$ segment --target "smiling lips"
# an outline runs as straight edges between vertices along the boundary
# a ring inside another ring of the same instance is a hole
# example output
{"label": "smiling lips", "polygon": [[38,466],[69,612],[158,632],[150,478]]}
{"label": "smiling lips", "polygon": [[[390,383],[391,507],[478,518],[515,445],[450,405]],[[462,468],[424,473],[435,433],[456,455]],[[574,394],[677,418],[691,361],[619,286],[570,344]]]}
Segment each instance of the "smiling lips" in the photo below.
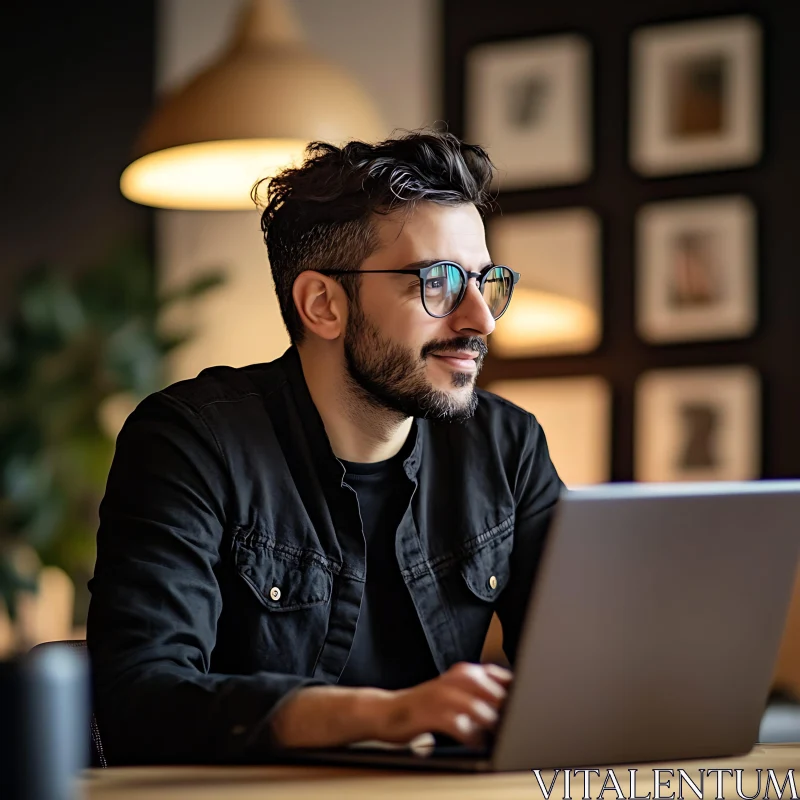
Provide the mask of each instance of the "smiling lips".
{"label": "smiling lips", "polygon": [[430,354],[438,359],[454,368],[464,371],[474,371],[477,369],[476,360],[478,355],[470,351],[454,351],[450,352]]}

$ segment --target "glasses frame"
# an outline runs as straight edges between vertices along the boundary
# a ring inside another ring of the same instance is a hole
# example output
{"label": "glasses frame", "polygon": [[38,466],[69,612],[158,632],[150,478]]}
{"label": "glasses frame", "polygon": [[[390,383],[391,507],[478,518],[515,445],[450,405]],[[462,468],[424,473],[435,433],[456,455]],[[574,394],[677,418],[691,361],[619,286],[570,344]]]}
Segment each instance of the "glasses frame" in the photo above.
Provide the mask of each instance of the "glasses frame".
{"label": "glasses frame", "polygon": [[[442,319],[455,312],[463,300],[470,280],[475,277],[480,292],[483,297],[483,288],[491,270],[501,268],[509,271],[512,276],[512,283],[506,304],[499,314],[492,317],[496,320],[503,316],[509,306],[513,295],[514,288],[520,279],[521,275],[506,265],[492,264],[485,267],[478,272],[469,272],[456,262],[448,260],[442,260],[425,267],[413,269],[375,270],[320,269],[315,271],[323,275],[330,276],[360,274],[392,274],[415,275],[419,278],[420,295],[424,310],[433,318]],[[440,315],[432,313],[427,306],[424,289],[425,283],[433,270],[446,265],[456,267],[463,277],[462,286],[458,297],[451,310],[444,314]]]}

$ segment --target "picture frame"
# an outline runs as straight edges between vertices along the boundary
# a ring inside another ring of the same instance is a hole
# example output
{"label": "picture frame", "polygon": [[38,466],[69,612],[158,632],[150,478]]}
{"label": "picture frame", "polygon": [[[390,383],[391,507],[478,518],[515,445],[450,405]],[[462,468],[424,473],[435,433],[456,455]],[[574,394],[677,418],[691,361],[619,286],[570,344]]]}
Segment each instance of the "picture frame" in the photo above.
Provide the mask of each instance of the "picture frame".
{"label": "picture frame", "polygon": [[631,111],[630,118],[631,164],[641,175],[652,176],[719,170],[750,165],[760,160],[762,149],[762,27],[756,17],[741,15],[687,22],[650,26],[634,31],[631,42]]}
{"label": "picture frame", "polygon": [[523,358],[583,353],[596,349],[602,338],[602,303],[601,222],[596,213],[588,208],[575,207],[559,210],[524,212],[493,217],[487,224],[487,239],[493,260],[519,271],[521,275],[508,309],[498,321],[490,340],[492,354],[504,358]]}
{"label": "picture frame", "polygon": [[552,460],[561,478],[568,487],[575,488],[609,481],[611,476],[612,391],[608,381],[601,377],[591,375],[558,378],[507,380],[494,381],[486,388],[535,415],[544,432]]}
{"label": "picture frame", "polygon": [[590,82],[591,47],[587,39],[576,34],[560,35],[481,44],[471,49],[467,55],[465,67],[465,128],[467,141],[484,146],[497,167],[496,186],[499,191],[580,183],[590,175],[592,168],[592,102]]}
{"label": "picture frame", "polygon": [[750,366],[732,366],[649,371],[640,376],[636,388],[634,476],[638,481],[687,481],[748,480],[760,477],[761,445],[760,378]]}
{"label": "picture frame", "polygon": [[734,195],[719,197],[670,201],[644,205],[636,216],[636,321],[638,333],[646,341],[654,344],[748,337],[756,329],[758,317],[757,256],[757,224],[755,207],[746,196]]}

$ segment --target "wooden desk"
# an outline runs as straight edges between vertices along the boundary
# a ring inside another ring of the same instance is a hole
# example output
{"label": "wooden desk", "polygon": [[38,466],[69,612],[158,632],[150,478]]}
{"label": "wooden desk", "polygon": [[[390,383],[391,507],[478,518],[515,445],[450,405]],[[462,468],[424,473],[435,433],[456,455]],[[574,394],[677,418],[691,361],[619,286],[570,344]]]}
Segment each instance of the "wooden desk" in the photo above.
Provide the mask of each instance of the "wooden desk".
{"label": "wooden desk", "polygon": [[[411,798],[418,800],[527,800],[544,797],[534,776],[531,772],[468,775],[463,774],[318,767],[157,767],[153,768],[122,768],[90,771],[82,781],[85,800],[239,800],[317,800],[321,798],[341,798],[345,800],[372,800],[376,798]],[[757,789],[758,769],[763,769],[759,799],[764,797],[768,769],[774,769],[780,786],[790,769],[794,770],[795,784],[800,792],[800,745],[758,745],[750,754],[738,758],[655,764],[629,765],[637,768],[637,795],[653,795],[653,769],[683,769],[697,783],[702,769],[743,769],[743,794],[754,795]],[[716,797],[716,776],[705,776],[703,797],[712,800]],[[591,797],[596,798],[606,777],[605,768],[600,768],[600,779],[593,775],[590,787]],[[724,774],[724,798],[737,798],[735,779]],[[612,767],[627,797],[628,765]],[[574,800],[583,798],[583,777],[572,778],[571,795]],[[677,778],[673,778],[669,788],[661,788],[662,797],[668,797],[674,791],[677,797]],[[550,800],[561,800],[563,793],[562,783],[557,782]],[[694,800],[696,796],[689,785],[684,783],[685,800]],[[548,787],[553,777],[553,771],[544,771],[542,778]],[[616,792],[609,788],[602,796],[607,800],[616,800]],[[788,784],[783,798],[792,797]],[[774,799],[777,795],[771,786],[769,796]]]}

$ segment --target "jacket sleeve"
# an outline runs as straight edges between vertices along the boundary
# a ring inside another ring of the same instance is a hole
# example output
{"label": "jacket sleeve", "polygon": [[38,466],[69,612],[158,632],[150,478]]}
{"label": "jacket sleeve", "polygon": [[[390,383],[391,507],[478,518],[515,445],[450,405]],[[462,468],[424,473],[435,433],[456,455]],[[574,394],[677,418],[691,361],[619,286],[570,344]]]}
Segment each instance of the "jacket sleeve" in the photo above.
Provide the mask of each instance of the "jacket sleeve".
{"label": "jacket sleeve", "polygon": [[522,446],[514,494],[516,507],[515,514],[514,543],[510,560],[510,576],[509,583],[498,599],[496,610],[503,628],[503,648],[512,666],[515,661],[526,610],[555,505],[564,487],[550,458],[546,439],[542,428],[533,416],[529,416],[528,434]]}
{"label": "jacket sleeve", "polygon": [[169,394],[159,393],[145,400],[129,418],[120,434],[101,509],[95,572],[89,586],[92,594],[86,634],[93,667],[95,713],[109,763],[216,762],[268,757],[270,714],[288,694],[304,685],[320,683],[305,677],[264,672],[251,675],[226,675],[209,672],[222,603],[217,577],[225,529],[227,488],[231,478],[215,438],[200,415]]}

